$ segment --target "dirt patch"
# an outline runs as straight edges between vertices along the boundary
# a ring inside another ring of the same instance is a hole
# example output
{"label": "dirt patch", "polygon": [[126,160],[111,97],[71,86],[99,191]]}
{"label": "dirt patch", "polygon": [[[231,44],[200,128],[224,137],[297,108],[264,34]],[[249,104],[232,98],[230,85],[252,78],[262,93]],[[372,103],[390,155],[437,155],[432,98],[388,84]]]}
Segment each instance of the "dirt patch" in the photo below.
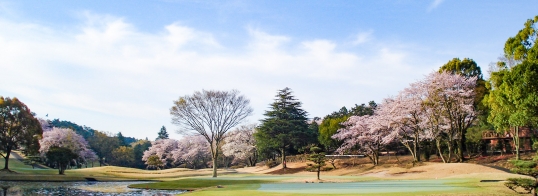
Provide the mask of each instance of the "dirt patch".
{"label": "dirt patch", "polygon": [[272,171],[265,173],[268,174],[274,174],[278,175],[285,174],[294,174],[305,171],[306,167],[306,164],[305,166],[293,168],[287,167],[289,168],[282,168]]}
{"label": "dirt patch", "polygon": [[373,177],[393,179],[433,179],[456,178],[483,178],[485,177],[493,179],[505,179],[509,177],[519,177],[519,175],[513,174],[497,169],[486,166],[468,163],[425,163],[424,165],[410,168],[390,167],[392,168],[376,168],[364,173],[358,174],[359,175]]}
{"label": "dirt patch", "polygon": [[283,171],[282,166],[282,164],[279,165],[271,168],[269,168],[266,166],[262,166],[248,167],[235,169],[237,172],[242,173],[247,173],[268,174],[297,174],[297,173],[305,171],[306,166],[306,162],[293,162],[291,163],[286,163],[287,167],[286,171]]}

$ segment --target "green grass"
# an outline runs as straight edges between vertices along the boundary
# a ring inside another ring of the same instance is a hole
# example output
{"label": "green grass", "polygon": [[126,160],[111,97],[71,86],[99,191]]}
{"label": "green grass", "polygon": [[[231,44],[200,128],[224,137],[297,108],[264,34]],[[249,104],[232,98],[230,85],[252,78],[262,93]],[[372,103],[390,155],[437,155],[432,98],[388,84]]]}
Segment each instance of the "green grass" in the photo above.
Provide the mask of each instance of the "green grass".
{"label": "green grass", "polygon": [[[296,192],[276,189],[273,191],[264,191],[259,189],[265,184],[269,184],[278,185],[278,184],[289,185],[290,183],[282,181],[303,176],[297,176],[281,175],[277,176],[255,175],[227,175],[216,178],[199,178],[201,177],[185,178],[172,181],[131,185],[134,188],[165,189],[195,190],[185,195],[204,196],[249,195],[271,196],[290,195],[295,195],[299,196],[320,194],[325,195],[357,195],[357,192],[342,190],[337,187],[332,191],[312,191],[300,188],[304,183],[297,183],[298,187]],[[430,184],[442,184],[455,187],[452,189],[442,190],[426,189],[415,192],[400,192],[366,191],[360,192],[360,195],[375,195],[380,196],[397,195],[402,196],[425,195],[498,195],[514,195],[514,192],[506,188],[501,182],[485,183],[481,183],[479,179],[452,179],[448,180],[431,180]],[[409,180],[419,189],[422,182],[426,183],[429,180],[419,180],[415,181]],[[355,183],[366,179],[359,177],[349,176],[348,179],[354,179]],[[217,184],[223,187],[217,189]],[[387,189],[380,186],[380,190]],[[377,179],[378,183],[384,180]]]}
{"label": "green grass", "polygon": [[[178,168],[163,170],[143,170],[139,169],[110,166],[67,170],[65,175],[58,175],[57,169],[35,169],[15,159],[10,159],[10,169],[16,171],[18,174],[12,174],[0,173],[0,180],[24,180],[47,181],[84,181],[86,177],[91,177],[101,181],[132,180],[154,180],[163,182],[137,184],[130,187],[139,188],[163,189],[195,190],[184,195],[203,196],[252,195],[269,196],[285,196],[292,195],[303,196],[316,194],[316,192],[289,192],[278,190],[278,187],[274,192],[258,190],[265,184],[284,183],[289,185],[288,181],[295,179],[305,179],[312,178],[312,176],[286,175],[241,174],[226,173],[226,170],[219,171],[219,178],[210,178],[211,170],[207,169],[203,170],[194,170]],[[452,179],[443,183],[454,186],[470,188],[460,190],[442,191],[404,192],[396,194],[400,196],[425,195],[512,195],[515,193],[506,188],[501,182],[485,183],[480,183],[478,179]],[[378,181],[383,179],[370,177],[352,176],[321,176],[327,180],[342,180],[355,182],[366,181]],[[353,193],[338,192],[337,187],[334,192],[330,192],[322,195],[357,195]],[[361,195],[375,195],[382,196],[395,195],[395,193],[361,193]],[[0,158],[0,167],[4,166],[4,160]],[[224,188],[217,188],[217,184],[223,187]]]}
{"label": "green grass", "polygon": [[[26,165],[22,162],[16,159],[10,157],[9,164],[9,169],[16,172],[15,174],[4,172],[0,173],[0,180],[23,181],[85,181],[85,178],[94,178],[100,181],[118,181],[139,180],[166,181],[175,180],[179,178],[197,176],[210,176],[212,171],[211,169],[194,170],[182,168],[175,168],[163,170],[146,170],[113,166],[109,166],[75,169],[69,169],[65,171],[65,175],[58,175],[58,169],[33,169],[31,165]],[[219,170],[220,175],[229,173],[233,173],[233,171]],[[5,163],[3,158],[0,158],[0,166],[2,169]]]}
{"label": "green grass", "polygon": [[222,179],[216,178],[217,179],[205,178],[185,178],[183,179],[163,182],[149,183],[131,185],[130,188],[145,188],[156,189],[179,190],[196,190],[211,187],[222,186],[226,187],[230,185],[257,185],[265,183],[272,183],[276,182],[272,180],[238,179],[225,179],[227,178]]}

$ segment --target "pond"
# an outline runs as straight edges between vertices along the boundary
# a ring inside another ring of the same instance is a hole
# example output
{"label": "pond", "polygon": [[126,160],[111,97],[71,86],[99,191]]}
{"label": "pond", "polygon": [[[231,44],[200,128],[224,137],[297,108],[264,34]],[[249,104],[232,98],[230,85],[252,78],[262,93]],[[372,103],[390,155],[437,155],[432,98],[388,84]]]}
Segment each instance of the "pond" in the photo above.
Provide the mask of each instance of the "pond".
{"label": "pond", "polygon": [[285,193],[308,194],[366,194],[389,193],[399,193],[406,192],[404,193],[421,192],[443,192],[466,191],[472,190],[472,188],[450,185],[451,180],[388,180],[386,181],[352,182],[344,183],[286,183],[262,184],[258,190],[266,192]]}
{"label": "pond", "polygon": [[148,182],[135,181],[123,182],[31,182],[9,181],[0,181],[0,196],[19,196],[33,195],[40,196],[57,195],[68,196],[72,195],[91,196],[95,195],[100,196],[107,196],[111,195],[118,196],[136,196],[140,195],[147,196],[153,195],[168,196],[176,195],[185,192],[180,190],[152,190],[132,189],[127,186],[131,184],[146,183]]}

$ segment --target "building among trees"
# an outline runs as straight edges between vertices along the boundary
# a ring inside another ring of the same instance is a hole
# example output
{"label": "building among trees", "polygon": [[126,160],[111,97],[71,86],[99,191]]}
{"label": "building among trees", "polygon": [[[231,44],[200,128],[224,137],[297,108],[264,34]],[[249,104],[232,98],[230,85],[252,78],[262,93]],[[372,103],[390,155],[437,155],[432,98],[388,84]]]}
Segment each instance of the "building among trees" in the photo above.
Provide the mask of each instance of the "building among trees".
{"label": "building among trees", "polygon": [[[497,132],[493,130],[484,131],[482,137],[483,142],[488,146],[489,146],[488,150],[497,151],[501,150],[505,152],[510,152],[516,149],[514,143],[514,138],[515,132],[513,128],[509,131],[502,133]],[[520,151],[532,151],[532,147],[533,143],[532,138],[537,137],[538,135],[538,130],[527,127],[520,127],[519,129]]]}

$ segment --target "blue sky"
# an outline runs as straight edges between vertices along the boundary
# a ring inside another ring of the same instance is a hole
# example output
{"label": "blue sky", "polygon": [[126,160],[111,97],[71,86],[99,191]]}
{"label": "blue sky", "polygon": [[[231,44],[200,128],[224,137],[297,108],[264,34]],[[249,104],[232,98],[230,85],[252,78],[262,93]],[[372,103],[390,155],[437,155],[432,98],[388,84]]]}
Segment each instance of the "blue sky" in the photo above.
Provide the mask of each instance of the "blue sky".
{"label": "blue sky", "polygon": [[453,1],[449,0],[415,1],[396,0],[390,1],[244,1],[150,0],[82,1],[12,1],[0,0],[0,83],[0,95],[20,98],[40,117],[58,118],[112,133],[122,132],[126,136],[155,139],[161,126],[165,125],[175,138],[181,137],[173,132],[177,128],[170,123],[169,109],[176,98],[203,89],[226,90],[237,89],[250,99],[255,113],[247,122],[257,123],[279,89],[290,87],[312,117],[322,117],[344,106],[348,107],[373,100],[379,102],[384,98],[396,94],[410,83],[419,80],[451,59],[468,57],[474,59],[486,75],[489,63],[496,61],[501,54],[507,38],[516,34],[526,20],[538,14],[537,1]]}

